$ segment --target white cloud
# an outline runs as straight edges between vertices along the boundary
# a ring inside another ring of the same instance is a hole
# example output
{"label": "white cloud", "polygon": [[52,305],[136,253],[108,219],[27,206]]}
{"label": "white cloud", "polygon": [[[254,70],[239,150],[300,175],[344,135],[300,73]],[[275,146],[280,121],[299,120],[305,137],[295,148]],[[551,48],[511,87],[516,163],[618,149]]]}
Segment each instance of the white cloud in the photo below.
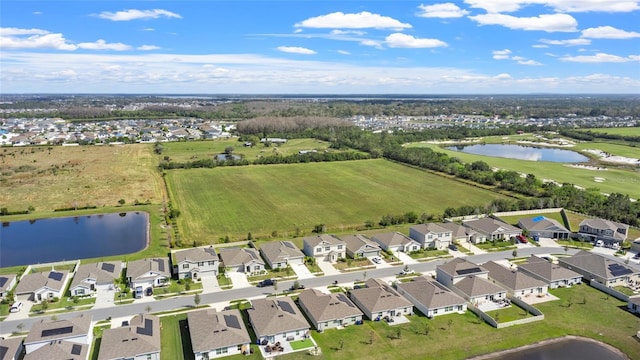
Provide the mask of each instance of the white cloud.
{"label": "white cloud", "polygon": [[153,45],[142,45],[136,48],[139,50],[144,51],[160,50],[160,47]]}
{"label": "white cloud", "polygon": [[507,49],[503,49],[505,50],[495,50],[491,53],[493,54],[493,59],[500,60],[508,59],[510,58],[511,50]]}
{"label": "white cloud", "polygon": [[457,18],[462,17],[469,14],[469,11],[462,9],[456,5],[452,3],[441,3],[443,4],[426,5],[422,4],[417,7],[423,12],[416,14],[420,17],[431,18]]}
{"label": "white cloud", "polygon": [[366,32],[358,30],[341,30],[335,29],[330,32],[333,35],[351,35],[362,36],[366,34]]}
{"label": "white cloud", "polygon": [[582,38],[578,38],[576,39],[558,40],[540,39],[539,41],[542,43],[550,45],[572,46],[578,46],[589,45],[591,44],[591,40]]}
{"label": "white cloud", "polygon": [[121,43],[107,43],[104,39],[100,39],[94,42],[85,42],[77,44],[78,49],[99,50],[110,50],[119,51],[130,50],[131,46]]}
{"label": "white cloud", "polygon": [[576,31],[577,21],[571,16],[567,14],[544,14],[533,17],[517,17],[509,15],[493,13],[471,16],[468,17],[481,25],[498,25],[517,30],[556,32],[571,32]]}
{"label": "white cloud", "polygon": [[276,49],[282,52],[289,53],[299,54],[310,55],[316,54],[316,52],[310,49],[302,47],[296,47],[280,46]]}
{"label": "white cloud", "polygon": [[359,42],[361,45],[373,47],[380,49],[383,48],[382,45],[382,43],[378,41],[369,39],[364,39]]}
{"label": "white cloud", "polygon": [[447,43],[437,39],[423,38],[416,38],[413,36],[401,33],[394,33],[386,36],[385,42],[389,47],[396,48],[427,48],[444,47],[448,46]]}
{"label": "white cloud", "polygon": [[62,34],[56,33],[50,33],[52,34],[38,35],[34,35],[27,37],[0,36],[0,42],[5,49],[35,49],[48,48],[60,50],[72,51],[77,49],[77,45],[69,44]]}
{"label": "white cloud", "polygon": [[636,38],[640,37],[640,32],[631,32],[619,29],[609,26],[602,26],[594,28],[589,28],[582,31],[582,38],[603,39],[627,39]]}
{"label": "white cloud", "polygon": [[505,80],[512,79],[512,76],[506,73],[502,73],[493,77],[494,79],[501,80]]}
{"label": "white cloud", "polygon": [[114,21],[127,21],[139,19],[156,19],[161,17],[174,18],[182,19],[182,16],[176,13],[166,10],[162,9],[144,10],[133,9],[123,10],[124,11],[112,12],[104,11],[97,15],[100,18],[109,20]]}
{"label": "white cloud", "polygon": [[155,28],[150,27],[146,27],[142,29],[142,31],[146,31],[151,32],[155,31]]}
{"label": "white cloud", "polygon": [[374,28],[377,29],[403,29],[413,27],[409,24],[403,23],[393,18],[364,11],[359,13],[350,13],[336,12],[307,19],[295,24],[295,27],[314,28],[354,29]]}
{"label": "white cloud", "polygon": [[517,60],[519,61],[516,62],[521,65],[534,66],[539,66],[543,65],[543,64],[537,61],[529,59],[523,59],[525,58]]}
{"label": "white cloud", "polygon": [[350,55],[352,54],[348,51],[342,50],[337,50],[337,54],[338,53],[342,55]]}
{"label": "white cloud", "polygon": [[546,48],[550,47],[548,45],[540,44],[535,44],[531,46],[534,48]]}
{"label": "white cloud", "polygon": [[35,28],[27,29],[8,27],[0,27],[0,36],[4,36],[25,35],[42,35],[49,34],[49,31],[44,30]]}
{"label": "white cloud", "polygon": [[640,55],[630,55],[626,57],[604,53],[598,53],[594,55],[567,56],[560,58],[560,60],[569,62],[590,63],[621,63],[635,61],[640,61]]}
{"label": "white cloud", "polygon": [[524,7],[531,5],[541,5],[549,7],[558,12],[607,12],[611,13],[616,12],[631,12],[640,9],[640,2],[636,0],[464,0],[470,7],[483,9],[490,13],[509,12],[517,11]]}
{"label": "white cloud", "polygon": [[41,15],[44,13],[40,11],[35,11],[31,13],[34,15]]}

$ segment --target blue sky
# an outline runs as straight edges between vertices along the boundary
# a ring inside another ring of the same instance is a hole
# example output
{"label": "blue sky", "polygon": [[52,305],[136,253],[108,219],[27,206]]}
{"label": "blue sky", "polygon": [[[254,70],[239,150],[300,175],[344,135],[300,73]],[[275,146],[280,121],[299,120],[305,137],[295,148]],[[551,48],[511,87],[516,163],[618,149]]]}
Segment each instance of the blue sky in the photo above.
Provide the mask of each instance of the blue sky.
{"label": "blue sky", "polygon": [[548,0],[366,1],[309,1],[305,0],[271,1],[2,1],[0,16],[0,92],[5,93],[165,93],[363,94],[622,93],[639,93],[640,84],[640,0]]}

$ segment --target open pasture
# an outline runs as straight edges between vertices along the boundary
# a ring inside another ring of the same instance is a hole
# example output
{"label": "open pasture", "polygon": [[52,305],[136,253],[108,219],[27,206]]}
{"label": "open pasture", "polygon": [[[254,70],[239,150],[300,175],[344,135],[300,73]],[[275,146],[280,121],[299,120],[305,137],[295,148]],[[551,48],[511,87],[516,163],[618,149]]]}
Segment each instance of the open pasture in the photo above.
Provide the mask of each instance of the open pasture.
{"label": "open pasture", "polygon": [[417,147],[427,147],[437,152],[441,152],[469,163],[476,161],[484,161],[492,167],[511,170],[526,174],[532,174],[541,179],[549,179],[561,183],[571,183],[586,188],[596,188],[605,193],[625,193],[635,199],[640,199],[640,169],[627,169],[607,167],[608,170],[604,171],[587,168],[573,167],[567,164],[548,162],[520,160],[464,153],[459,151],[448,150],[437,145],[426,143],[414,143],[406,146]]}
{"label": "open pasture", "polygon": [[640,127],[619,127],[617,128],[595,128],[583,129],[596,133],[606,133],[614,135],[635,136],[640,136]]}
{"label": "open pasture", "polygon": [[324,163],[234,167],[224,167],[212,169],[173,170],[168,172],[166,177],[172,201],[182,214],[178,219],[178,225],[186,242],[210,243],[228,235],[234,240],[243,239],[249,231],[254,236],[271,235],[275,230],[281,235],[293,236],[296,230],[308,234],[317,224],[325,224],[328,230],[359,226],[369,220],[377,223],[384,214],[398,215],[412,211],[416,213],[442,214],[445,208],[466,205],[485,205],[501,195],[421,170],[380,159]]}
{"label": "open pasture", "polygon": [[81,206],[116,206],[121,198],[131,205],[134,201],[160,203],[162,198],[162,181],[156,169],[157,161],[152,152],[152,145],[140,144],[126,145],[61,147],[63,146],[7,147],[0,149],[0,183],[3,189],[0,193],[0,203],[10,211],[27,210],[28,206],[33,206],[37,212],[52,210],[56,208]]}

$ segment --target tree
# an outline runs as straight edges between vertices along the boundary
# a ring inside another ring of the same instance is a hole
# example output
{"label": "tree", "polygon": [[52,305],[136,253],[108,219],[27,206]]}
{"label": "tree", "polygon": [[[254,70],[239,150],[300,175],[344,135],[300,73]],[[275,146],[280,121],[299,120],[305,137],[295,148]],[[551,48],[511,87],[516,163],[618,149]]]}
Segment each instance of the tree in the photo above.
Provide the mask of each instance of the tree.
{"label": "tree", "polygon": [[253,239],[252,234],[251,232],[248,232],[247,236],[247,240],[251,241]]}
{"label": "tree", "polygon": [[311,232],[318,233],[324,233],[326,230],[325,224],[319,224],[315,225],[313,231]]}
{"label": "tree", "polygon": [[517,249],[514,249],[512,253],[512,257],[515,258],[517,257],[518,253]]}
{"label": "tree", "polygon": [[126,201],[124,200],[126,199],[119,199],[118,202],[120,205],[124,205]]}
{"label": "tree", "polygon": [[47,308],[48,310],[49,303],[47,299],[43,300],[42,299],[41,306],[41,310],[42,312],[46,312]]}
{"label": "tree", "polygon": [[275,296],[276,297],[277,297],[278,285],[277,281],[276,283],[275,281],[273,285]]}
{"label": "tree", "polygon": [[195,294],[194,297],[194,303],[196,308],[198,307],[201,301],[200,295],[199,294]]}
{"label": "tree", "polygon": [[225,146],[224,153],[227,155],[231,155],[233,152],[234,151],[234,147],[232,146],[227,146],[226,148]]}

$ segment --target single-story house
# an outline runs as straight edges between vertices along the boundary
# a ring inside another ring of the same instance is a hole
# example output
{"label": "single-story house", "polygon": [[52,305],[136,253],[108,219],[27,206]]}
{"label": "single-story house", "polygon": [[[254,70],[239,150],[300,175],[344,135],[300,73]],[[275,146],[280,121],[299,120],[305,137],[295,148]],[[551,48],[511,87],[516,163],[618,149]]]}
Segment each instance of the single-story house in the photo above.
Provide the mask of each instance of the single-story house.
{"label": "single-story house", "polygon": [[232,248],[221,248],[218,250],[222,265],[228,271],[232,271],[250,274],[259,274],[265,271],[265,263],[256,249],[252,248],[240,248],[234,247]]}
{"label": "single-story house", "polygon": [[359,234],[350,235],[342,236],[339,238],[346,243],[346,252],[347,256],[355,259],[360,258],[368,258],[376,256],[380,256],[381,247],[377,243],[372,241],[363,235]]}
{"label": "single-story house", "polygon": [[401,295],[389,285],[380,280],[370,278],[365,283],[366,287],[351,290],[349,294],[350,299],[360,308],[367,318],[371,320],[380,320],[386,317],[393,320],[393,317],[413,314],[413,304]]}
{"label": "single-story house", "polygon": [[43,319],[33,324],[27,336],[24,340],[25,354],[29,354],[52,342],[69,342],[75,344],[83,344],[88,346],[91,344],[93,336],[92,316],[88,314],[83,314],[66,320],[61,320]]}
{"label": "single-story house", "polygon": [[298,303],[300,307],[315,328],[319,331],[344,326],[352,325],[362,320],[363,314],[344,293],[334,293],[326,294],[314,289],[308,289],[301,292],[298,296]]}
{"label": "single-story house", "polygon": [[371,240],[379,244],[382,249],[386,251],[400,252],[404,252],[408,253],[414,251],[418,251],[421,247],[420,243],[398,232],[389,232],[383,233],[376,234],[371,237]]}
{"label": "single-story house", "polygon": [[55,297],[62,298],[69,276],[69,272],[65,270],[56,271],[55,269],[50,271],[40,272],[23,275],[15,289],[15,296],[25,295],[29,295],[29,300],[37,302],[47,299],[51,299]]}
{"label": "single-story house", "polygon": [[454,284],[451,288],[453,291],[460,295],[468,301],[476,306],[482,305],[484,303],[492,301],[496,301],[506,299],[507,291],[501,287],[480,276],[470,275]]}
{"label": "single-story house", "polygon": [[636,314],[640,314],[640,296],[630,296],[628,300],[628,310]]}
{"label": "single-story house", "polygon": [[471,240],[474,243],[478,243],[496,240],[508,240],[511,238],[522,234],[522,230],[511,225],[490,217],[466,221],[463,221],[463,225],[473,230],[477,233]]}
{"label": "single-story house", "polygon": [[464,313],[467,309],[466,301],[461,297],[435,280],[424,276],[414,277],[411,282],[399,283],[397,286],[397,291],[406,298],[421,312],[430,319],[436,316],[454,313]]}
{"label": "single-story house", "polygon": [[518,226],[522,229],[528,232],[531,237],[559,239],[568,239],[572,232],[556,220],[542,216],[537,216],[535,217],[519,219]]}
{"label": "single-story house", "polygon": [[251,340],[243,321],[242,316],[239,310],[235,309],[218,312],[214,309],[207,309],[188,313],[187,317],[188,325],[192,347],[195,360],[207,360],[232,355],[249,353]]}
{"label": "single-story house", "polygon": [[603,241],[605,245],[610,245],[623,242],[627,238],[629,226],[625,224],[615,222],[603,219],[595,218],[583,220],[579,225],[578,235],[587,241],[594,242],[599,240]]}
{"label": "single-story house", "polygon": [[99,287],[106,287],[113,286],[115,279],[120,278],[122,269],[122,263],[118,261],[113,262],[104,262],[81,264],[76,271],[70,286],[70,291],[72,296],[80,296],[89,295]]}
{"label": "single-story house", "polygon": [[328,234],[321,234],[319,235],[311,236],[303,238],[303,253],[308,256],[321,260],[328,261],[334,263],[341,258],[346,258],[346,244],[340,239]]}
{"label": "single-story house", "polygon": [[436,249],[440,250],[445,249],[452,243],[452,232],[447,228],[443,227],[439,224],[433,223],[428,223],[411,226],[410,229],[410,238],[420,243],[424,249]]}
{"label": "single-story house", "polygon": [[129,325],[116,328],[106,329],[103,332],[98,356],[98,360],[121,360],[126,359],[143,360],[160,360],[161,345],[160,328],[160,320],[157,316],[145,314],[140,314],[135,316],[129,321]]}
{"label": "single-story house", "polygon": [[89,354],[90,344],[82,344],[65,341],[52,341],[45,344],[41,347],[25,355],[22,360],[40,360],[44,359],[51,360],[88,360]]}
{"label": "single-story house", "polygon": [[17,360],[21,359],[24,350],[23,341],[24,337],[10,337],[4,338],[3,336],[0,340],[0,360]]}
{"label": "single-story house", "polygon": [[8,274],[4,275],[0,275],[0,300],[5,298],[6,297],[8,292],[9,292],[13,289],[16,284],[16,280],[17,280],[16,274]]}
{"label": "single-story house", "polygon": [[292,241],[271,241],[261,245],[260,252],[270,268],[274,269],[279,268],[285,268],[289,265],[304,264],[304,254]]}
{"label": "single-story house", "polygon": [[506,289],[512,295],[518,298],[533,296],[542,296],[547,295],[549,286],[544,282],[530,276],[523,272],[513,269],[505,267],[493,261],[490,261],[483,264],[483,267],[489,271],[488,275],[488,279],[494,283]]}
{"label": "single-story house", "polygon": [[543,281],[552,289],[560,287],[565,287],[573,285],[581,284],[582,280],[582,275],[545,259],[532,255],[527,259],[527,263],[518,264],[518,271],[525,273],[533,277]]}
{"label": "single-story house", "polygon": [[290,297],[282,296],[280,297],[274,297],[255,299],[251,301],[252,307],[247,310],[250,323],[255,332],[258,343],[264,345],[280,342],[300,340],[307,339],[309,336],[310,326],[302,313]]}
{"label": "single-story house", "polygon": [[595,253],[582,250],[572,256],[559,259],[559,264],[582,275],[585,280],[590,281],[596,281],[606,286],[611,287],[621,285],[621,286],[640,281],[640,273],[632,268],[622,263]]}
{"label": "single-story house", "polygon": [[452,238],[453,242],[463,242],[467,241],[467,242],[471,241],[471,237],[475,238],[477,233],[471,229],[461,225],[454,222],[445,222],[438,225],[449,230],[450,230],[452,234]]}
{"label": "single-story house", "polygon": [[464,279],[469,275],[478,276],[488,280],[488,270],[463,258],[455,258],[441,265],[436,266],[436,278],[438,282],[450,288],[456,283]]}
{"label": "single-story house", "polygon": [[144,288],[162,286],[166,284],[171,278],[170,269],[168,259],[164,258],[152,258],[150,259],[142,259],[128,262],[126,270],[126,276],[131,288],[135,288],[140,286]]}
{"label": "single-story house", "polygon": [[172,254],[173,256],[174,273],[177,274],[178,279],[184,279],[186,278],[197,279],[203,276],[211,275],[212,276],[218,276],[219,260],[215,248],[211,247],[199,247],[176,251]]}

